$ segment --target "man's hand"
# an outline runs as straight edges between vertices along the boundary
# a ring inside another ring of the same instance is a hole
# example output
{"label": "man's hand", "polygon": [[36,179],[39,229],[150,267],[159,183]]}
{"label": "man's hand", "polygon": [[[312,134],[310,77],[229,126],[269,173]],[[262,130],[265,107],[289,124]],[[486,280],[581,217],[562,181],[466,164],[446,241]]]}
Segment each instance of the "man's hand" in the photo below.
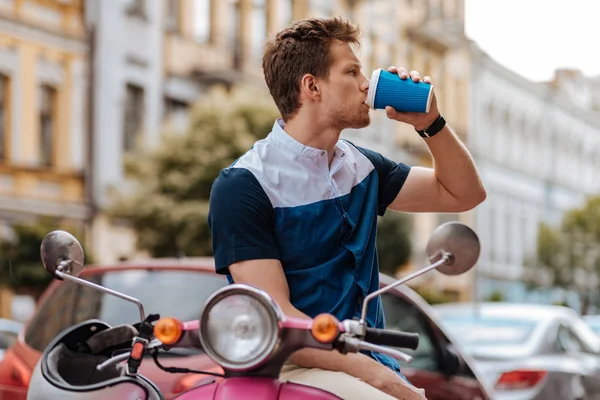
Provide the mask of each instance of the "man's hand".
{"label": "man's hand", "polygon": [[372,386],[398,399],[405,400],[427,400],[423,389],[420,389],[413,386],[390,369],[361,354],[357,354],[367,359],[366,363],[373,364],[362,370],[361,379]]}
{"label": "man's hand", "polygon": [[[433,91],[433,97],[431,103],[430,109],[428,113],[407,112],[402,112],[395,110],[392,106],[387,106],[385,110],[388,118],[413,125],[415,129],[420,130],[428,128],[437,118],[440,113],[437,107],[437,101],[435,91]],[[399,68],[392,66],[387,69],[388,72],[399,74],[400,79],[408,79],[409,77],[415,82],[421,81],[421,79],[418,71],[413,70],[407,73],[406,69],[401,67]],[[425,76],[422,80],[423,82],[431,84],[431,79],[429,76]]]}

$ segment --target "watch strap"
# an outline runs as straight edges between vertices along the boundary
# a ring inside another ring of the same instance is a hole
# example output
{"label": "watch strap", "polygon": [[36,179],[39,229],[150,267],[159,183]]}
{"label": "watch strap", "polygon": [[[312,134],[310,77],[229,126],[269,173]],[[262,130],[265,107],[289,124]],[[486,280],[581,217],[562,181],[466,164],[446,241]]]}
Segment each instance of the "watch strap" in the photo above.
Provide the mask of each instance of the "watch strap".
{"label": "watch strap", "polygon": [[428,138],[432,137],[440,131],[441,131],[446,124],[446,122],[444,118],[440,115],[437,118],[430,126],[423,130],[416,130],[419,135],[424,138]]}

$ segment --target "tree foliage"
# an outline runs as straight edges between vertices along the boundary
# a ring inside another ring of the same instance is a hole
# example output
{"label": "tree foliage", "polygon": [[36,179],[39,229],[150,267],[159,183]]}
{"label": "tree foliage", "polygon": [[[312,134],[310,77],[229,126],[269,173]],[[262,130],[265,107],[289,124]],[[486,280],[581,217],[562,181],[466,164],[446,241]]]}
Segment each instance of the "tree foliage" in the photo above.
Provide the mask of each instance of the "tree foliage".
{"label": "tree foliage", "polygon": [[218,92],[213,92],[193,110],[192,122],[189,131],[183,134],[166,134],[160,146],[154,149],[143,149],[126,159],[125,166],[130,187],[117,193],[109,213],[113,218],[126,220],[137,234],[137,246],[154,257],[185,256],[203,256],[212,254],[209,228],[207,222],[209,193],[213,182],[220,170],[228,166],[250,148],[255,141],[266,136],[270,132],[273,122],[278,115],[274,106],[266,100],[255,96],[251,100],[243,94],[228,95]]}
{"label": "tree foliage", "polygon": [[407,214],[392,211],[388,211],[384,217],[379,218],[377,232],[377,245],[380,271],[394,277],[398,268],[408,263],[410,259],[412,251],[412,243],[411,239],[412,231],[412,218]]}
{"label": "tree foliage", "polygon": [[[41,244],[45,236],[52,230],[63,229],[69,231],[81,240],[83,248],[82,234],[75,227],[61,223],[51,218],[41,218],[34,223],[26,223],[16,224],[12,227],[14,235],[12,239],[3,239],[0,243],[0,282],[18,292],[24,291],[29,292],[37,296],[43,291],[52,279],[42,266],[40,251]],[[89,262],[92,256],[88,254],[85,260]]]}
{"label": "tree foliage", "polygon": [[582,312],[586,313],[589,305],[598,289],[600,281],[600,196],[589,198],[582,207],[566,212],[559,227],[553,227],[542,223],[538,232],[537,249],[537,258],[533,268],[529,269],[528,280],[534,284],[553,287],[559,287],[579,293]]}

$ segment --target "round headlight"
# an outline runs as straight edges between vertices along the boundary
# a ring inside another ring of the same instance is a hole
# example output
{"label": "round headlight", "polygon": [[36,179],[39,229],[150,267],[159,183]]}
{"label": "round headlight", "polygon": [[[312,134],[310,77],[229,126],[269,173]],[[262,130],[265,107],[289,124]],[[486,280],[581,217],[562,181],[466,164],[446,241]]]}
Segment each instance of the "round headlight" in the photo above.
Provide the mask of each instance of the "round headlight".
{"label": "round headlight", "polygon": [[258,366],[275,350],[279,343],[279,322],[282,316],[281,311],[274,301],[265,292],[250,286],[241,284],[235,284],[224,287],[215,293],[208,299],[200,319],[200,339],[204,350],[208,355],[225,369],[236,371],[247,370]]}

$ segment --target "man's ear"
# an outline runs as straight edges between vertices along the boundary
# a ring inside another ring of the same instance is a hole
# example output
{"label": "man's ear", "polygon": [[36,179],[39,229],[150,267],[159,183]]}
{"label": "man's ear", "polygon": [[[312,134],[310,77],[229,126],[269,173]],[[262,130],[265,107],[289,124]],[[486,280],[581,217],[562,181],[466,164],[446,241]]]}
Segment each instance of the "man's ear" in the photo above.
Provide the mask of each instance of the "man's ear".
{"label": "man's ear", "polygon": [[301,80],[301,91],[303,95],[309,98],[316,99],[320,97],[321,93],[319,87],[318,87],[316,78],[311,74],[305,74]]}

